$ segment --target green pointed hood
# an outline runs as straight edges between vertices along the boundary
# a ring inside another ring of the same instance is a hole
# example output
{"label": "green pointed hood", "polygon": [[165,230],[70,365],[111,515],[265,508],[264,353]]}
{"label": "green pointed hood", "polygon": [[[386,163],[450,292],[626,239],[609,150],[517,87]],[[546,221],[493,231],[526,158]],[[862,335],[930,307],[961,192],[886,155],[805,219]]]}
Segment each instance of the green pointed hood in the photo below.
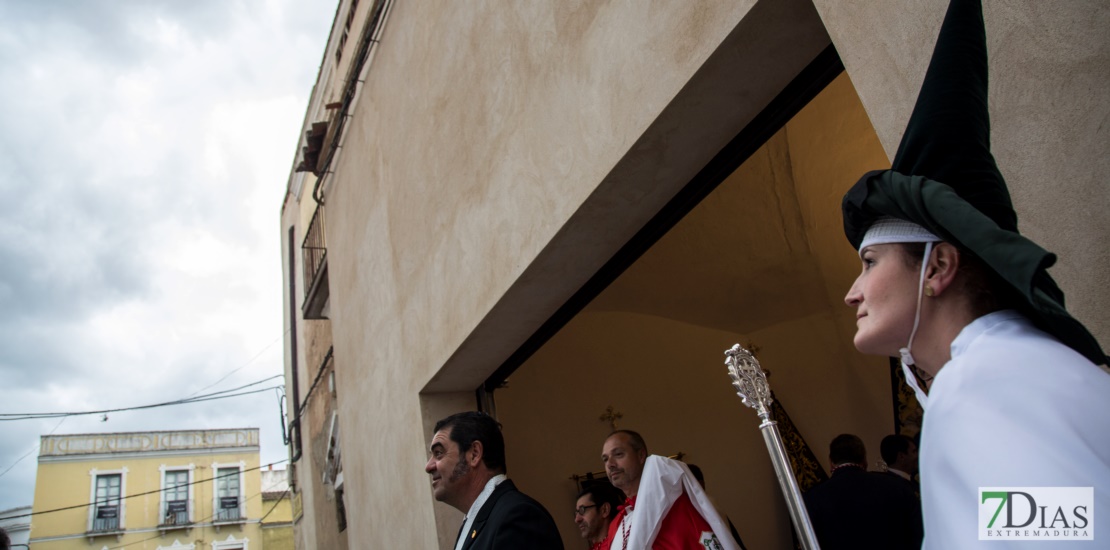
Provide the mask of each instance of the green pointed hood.
{"label": "green pointed hood", "polygon": [[845,194],[842,204],[845,235],[857,250],[867,229],[880,217],[891,216],[919,224],[950,243],[977,256],[1010,286],[1005,291],[1020,304],[1019,308],[1039,326],[1098,365],[1107,363],[1107,357],[1089,331],[1066,311],[1063,293],[1046,270],[1056,262],[1055,256],[1020,234],[1007,187],[990,151],[990,129],[987,99],[987,55],[983,16],[979,0],[951,0],[922,88],[890,170],[868,172]]}

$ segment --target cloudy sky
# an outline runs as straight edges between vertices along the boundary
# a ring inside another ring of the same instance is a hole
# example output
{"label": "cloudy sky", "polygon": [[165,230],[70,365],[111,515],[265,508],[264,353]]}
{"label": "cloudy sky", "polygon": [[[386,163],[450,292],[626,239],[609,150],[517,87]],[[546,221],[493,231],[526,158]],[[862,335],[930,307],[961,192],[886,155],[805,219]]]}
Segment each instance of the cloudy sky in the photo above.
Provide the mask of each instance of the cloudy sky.
{"label": "cloudy sky", "polygon": [[[282,373],[282,301],[279,212],[307,103],[338,1],[332,0],[2,0],[0,8],[0,234],[0,413],[83,411],[158,403],[239,386]],[[284,459],[276,389],[246,397],[143,411],[59,419],[0,422],[0,473],[0,510],[32,504],[38,437],[53,431],[58,434],[179,429],[260,427],[263,463]]]}

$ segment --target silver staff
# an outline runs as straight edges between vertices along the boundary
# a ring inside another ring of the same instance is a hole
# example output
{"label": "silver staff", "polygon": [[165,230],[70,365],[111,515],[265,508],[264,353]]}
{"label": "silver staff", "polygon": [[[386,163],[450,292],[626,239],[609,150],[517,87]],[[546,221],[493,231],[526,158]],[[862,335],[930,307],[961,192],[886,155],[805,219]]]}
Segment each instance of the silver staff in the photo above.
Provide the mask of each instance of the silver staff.
{"label": "silver staff", "polygon": [[760,428],[798,536],[805,550],[819,550],[819,546],[798,485],[789,462],[776,421],[772,420],[771,404],[773,400],[767,378],[758,361],[751,352],[736,344],[725,353],[730,378],[744,404],[754,409],[762,420]]}

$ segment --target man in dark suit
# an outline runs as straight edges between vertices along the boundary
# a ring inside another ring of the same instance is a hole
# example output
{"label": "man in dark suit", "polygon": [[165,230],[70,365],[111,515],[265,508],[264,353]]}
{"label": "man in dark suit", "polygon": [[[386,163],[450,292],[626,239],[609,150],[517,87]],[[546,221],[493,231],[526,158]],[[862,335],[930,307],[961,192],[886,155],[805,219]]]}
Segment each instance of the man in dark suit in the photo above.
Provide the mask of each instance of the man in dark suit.
{"label": "man in dark suit", "polygon": [[887,474],[901,480],[911,488],[916,495],[920,496],[920,488],[913,478],[918,472],[918,449],[913,440],[904,435],[895,434],[886,436],[881,442],[880,451],[883,460],[887,465]]}
{"label": "man in dark suit", "polygon": [[861,438],[850,434],[841,434],[830,443],[830,461],[833,470],[830,479],[816,486],[806,493],[804,501],[822,550],[852,549],[856,550],[879,549],[885,550],[920,549],[923,536],[920,502],[909,487],[902,481],[886,474],[866,471],[866,451]]}
{"label": "man in dark suit", "polygon": [[505,447],[499,424],[486,414],[475,412],[463,412],[438,421],[430,446],[431,456],[424,469],[430,474],[435,499],[448,504],[466,514],[466,518],[455,543],[455,550],[477,550],[527,548],[541,550],[563,550],[563,545],[554,520],[541,504],[520,492],[506,476]]}

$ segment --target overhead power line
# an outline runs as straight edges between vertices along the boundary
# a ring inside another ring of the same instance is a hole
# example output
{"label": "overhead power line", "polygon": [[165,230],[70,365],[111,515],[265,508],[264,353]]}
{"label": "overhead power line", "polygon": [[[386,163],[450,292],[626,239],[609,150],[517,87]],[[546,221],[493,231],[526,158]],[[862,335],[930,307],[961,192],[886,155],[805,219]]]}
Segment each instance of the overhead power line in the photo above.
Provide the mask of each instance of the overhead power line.
{"label": "overhead power line", "polygon": [[[165,538],[166,534],[159,534],[147,538],[109,548],[108,550],[117,550],[152,540]],[[260,492],[245,498],[244,503],[248,502],[263,495],[264,493]],[[215,517],[218,514],[214,513],[206,517],[195,522],[196,523],[203,523],[208,521]],[[280,503],[275,503],[274,507],[270,509],[272,511]],[[265,520],[265,516],[261,518]],[[259,521],[260,524],[262,520]]]}
{"label": "overhead power line", "polygon": [[[277,500],[268,512],[261,517],[260,522],[264,522],[267,517],[275,510],[280,503],[282,499],[284,499],[290,493],[290,489],[287,488]],[[258,494],[263,494],[262,492]]]}
{"label": "overhead power line", "polygon": [[245,363],[239,367],[229,372],[215,382],[204,387],[190,395],[189,397],[192,397],[208,389],[217,385],[228,378],[235,373],[248,366],[274,345],[283,339],[285,335],[290,333],[292,329],[287,329],[282,335],[266,346]]}
{"label": "overhead power line", "polygon": [[284,375],[276,375],[271,377],[231,389],[173,401],[129,407],[89,411],[36,413],[0,413],[0,421],[9,421],[91,415],[136,410],[141,410],[160,407],[187,404],[243,396],[270,390],[282,386],[278,385],[249,391],[240,391],[246,388],[264,383],[277,378],[283,378]]}
{"label": "overhead power line", "polygon": [[[179,484],[173,487],[183,487],[208,482],[223,477],[229,477],[287,462],[290,459],[284,459],[267,464],[263,464],[256,467],[243,469],[230,474],[219,475],[209,478],[201,480],[197,480],[183,484]],[[3,517],[0,517],[0,521],[34,516],[92,506],[96,504],[96,501],[88,503],[80,504],[59,508]],[[119,497],[119,500],[125,500],[137,497],[160,493],[166,489],[155,490],[127,495]]]}
{"label": "overhead power line", "polygon": [[[39,443],[36,443],[29,451],[14,462],[0,474],[0,478],[1,478],[14,468],[18,464],[23,460],[39,449]],[[52,435],[61,425],[66,419],[64,416],[47,435]]]}

